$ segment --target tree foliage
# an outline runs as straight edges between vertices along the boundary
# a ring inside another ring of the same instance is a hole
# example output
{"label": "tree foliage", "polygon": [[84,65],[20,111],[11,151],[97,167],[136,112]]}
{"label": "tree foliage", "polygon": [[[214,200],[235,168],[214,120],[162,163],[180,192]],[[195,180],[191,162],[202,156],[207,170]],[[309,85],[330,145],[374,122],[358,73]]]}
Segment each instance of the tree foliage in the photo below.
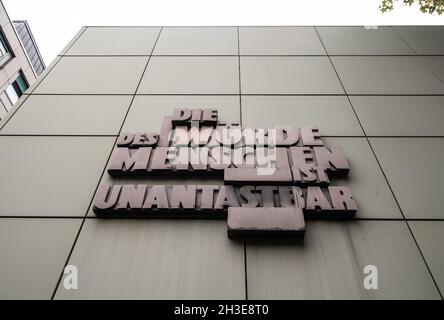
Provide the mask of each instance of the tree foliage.
{"label": "tree foliage", "polygon": [[431,14],[436,13],[440,16],[444,11],[444,0],[382,0],[382,2],[380,6],[380,11],[385,12],[393,10],[395,1],[401,1],[405,4],[409,5],[410,6],[415,3],[415,2],[419,4],[420,10],[421,12]]}

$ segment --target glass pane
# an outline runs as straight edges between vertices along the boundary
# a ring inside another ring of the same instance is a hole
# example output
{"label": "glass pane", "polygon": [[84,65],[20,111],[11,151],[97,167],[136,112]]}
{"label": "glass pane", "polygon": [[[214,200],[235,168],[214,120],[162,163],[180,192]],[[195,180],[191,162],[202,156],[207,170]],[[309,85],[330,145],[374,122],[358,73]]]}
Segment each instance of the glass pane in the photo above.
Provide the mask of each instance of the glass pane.
{"label": "glass pane", "polygon": [[0,34],[0,56],[2,56],[8,52],[7,47],[3,38],[3,36],[4,35]]}
{"label": "glass pane", "polygon": [[19,97],[17,94],[16,90],[15,90],[13,85],[12,84],[7,87],[6,92],[8,97],[11,102],[12,106],[13,105],[18,101]]}
{"label": "glass pane", "polygon": [[21,75],[19,75],[16,80],[17,83],[21,91],[21,93],[24,93],[28,88],[28,86],[23,76]]}

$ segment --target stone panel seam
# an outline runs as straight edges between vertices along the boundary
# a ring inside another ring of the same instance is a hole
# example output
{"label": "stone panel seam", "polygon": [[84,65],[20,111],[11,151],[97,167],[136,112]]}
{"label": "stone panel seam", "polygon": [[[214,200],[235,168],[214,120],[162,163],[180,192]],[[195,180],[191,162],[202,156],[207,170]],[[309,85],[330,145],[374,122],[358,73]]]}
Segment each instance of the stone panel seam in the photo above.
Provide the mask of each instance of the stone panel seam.
{"label": "stone panel seam", "polygon": [[[129,113],[134,100],[138,89],[149,64],[151,55],[148,58],[143,71],[140,78],[132,99],[130,102],[125,115],[122,121],[118,134],[115,139],[114,143],[113,143],[106,162],[97,183],[96,187],[89,204],[79,229],[73,243],[65,263],[51,297],[51,300],[54,300],[56,294],[64,274],[64,269],[68,264],[74,251],[76,245],[79,238],[84,225],[87,220],[87,217],[94,198],[96,192],[99,186],[107,166],[112,154],[112,152],[117,141],[118,136],[123,128],[124,124]],[[158,33],[157,38],[152,49],[151,53],[153,52],[161,33],[163,28],[161,28]]]}
{"label": "stone panel seam", "polygon": [[[364,132],[365,138],[382,173],[392,195],[403,217],[403,220],[406,225],[422,259],[426,267],[433,282],[438,293],[443,301],[443,296],[427,262],[411,229],[406,219],[402,209],[386,174],[369,139],[361,122],[356,112],[351,100],[348,95],[337,71],[329,55],[328,57],[331,64],[344,91],[346,92],[347,98],[354,113],[360,125],[363,132]],[[315,26],[316,32],[323,45],[322,41]]]}
{"label": "stone panel seam", "polygon": [[[0,131],[3,129],[10,120],[23,105],[29,97],[31,95],[32,95],[37,88],[41,83],[51,72],[57,65],[60,61],[62,59],[58,59],[51,68],[47,70],[47,72],[43,74],[41,79],[37,78],[36,81],[38,81],[37,85],[34,88],[29,94],[24,94],[24,99],[21,103],[12,113],[6,120],[3,124],[0,125]],[[88,28],[84,28],[76,37],[72,44],[66,49],[69,50],[77,41],[85,31]]]}

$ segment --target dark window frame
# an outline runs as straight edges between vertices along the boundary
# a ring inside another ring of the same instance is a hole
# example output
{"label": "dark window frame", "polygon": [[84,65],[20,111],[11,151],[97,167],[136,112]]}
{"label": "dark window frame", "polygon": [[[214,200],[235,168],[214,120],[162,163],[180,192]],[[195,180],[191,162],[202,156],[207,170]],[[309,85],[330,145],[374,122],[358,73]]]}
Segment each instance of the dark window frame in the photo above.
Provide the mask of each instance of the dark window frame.
{"label": "dark window frame", "polygon": [[[17,101],[12,101],[12,99],[10,95],[9,95],[7,91],[11,86],[14,91],[17,97],[17,100],[20,99],[20,98],[29,87],[29,83],[21,70],[18,73],[17,77],[14,80],[14,81],[9,84],[5,91],[6,91],[6,95],[10,101],[13,106]],[[22,90],[18,81],[18,80],[20,77],[23,81],[26,87],[25,90]]]}
{"label": "dark window frame", "polygon": [[0,55],[0,69],[5,64],[12,58],[14,57],[14,55],[11,47],[2,29],[0,27],[0,41],[3,47],[4,47],[6,51],[5,53]]}

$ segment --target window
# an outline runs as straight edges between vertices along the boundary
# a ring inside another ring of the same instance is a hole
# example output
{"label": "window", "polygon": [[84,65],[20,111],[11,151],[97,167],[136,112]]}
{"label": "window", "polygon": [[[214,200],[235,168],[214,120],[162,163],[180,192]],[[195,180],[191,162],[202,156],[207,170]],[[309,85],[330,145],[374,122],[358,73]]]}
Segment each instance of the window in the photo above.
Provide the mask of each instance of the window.
{"label": "window", "polygon": [[1,96],[0,99],[0,121],[2,120],[4,115],[6,114],[8,110],[7,109],[3,103],[2,99],[1,101]]}
{"label": "window", "polygon": [[28,85],[25,79],[21,73],[20,74],[13,83],[12,83],[7,87],[6,92],[7,95],[12,105],[14,105],[27,89]]}
{"label": "window", "polygon": [[12,105],[16,103],[17,102],[19,98],[18,94],[15,89],[13,85],[12,84],[8,86],[6,90],[7,95]]}
{"label": "window", "polygon": [[0,59],[4,57],[9,51],[7,43],[4,36],[2,32],[0,32]]}

